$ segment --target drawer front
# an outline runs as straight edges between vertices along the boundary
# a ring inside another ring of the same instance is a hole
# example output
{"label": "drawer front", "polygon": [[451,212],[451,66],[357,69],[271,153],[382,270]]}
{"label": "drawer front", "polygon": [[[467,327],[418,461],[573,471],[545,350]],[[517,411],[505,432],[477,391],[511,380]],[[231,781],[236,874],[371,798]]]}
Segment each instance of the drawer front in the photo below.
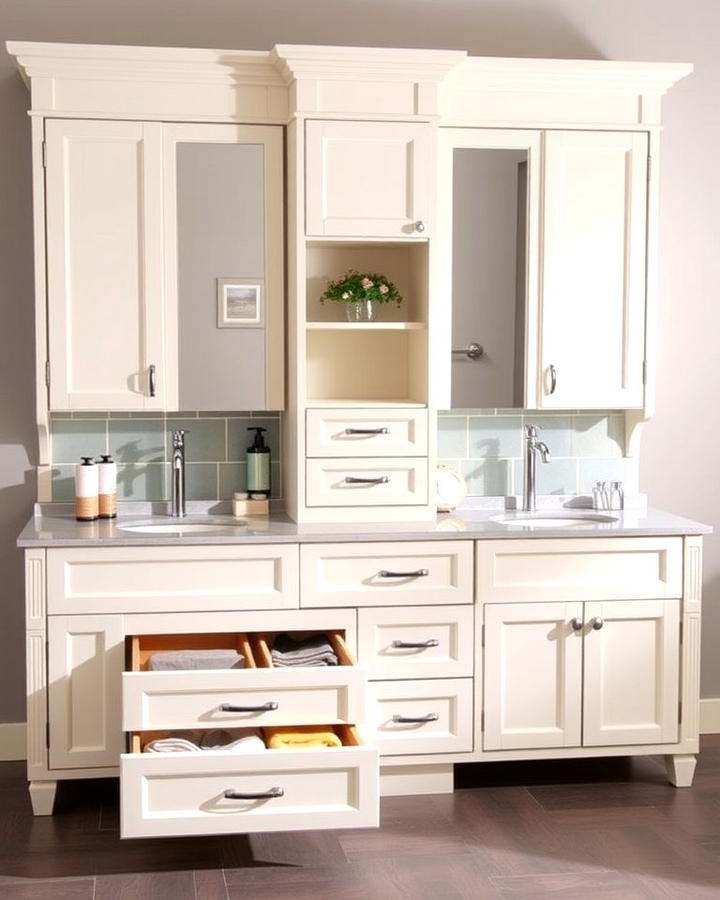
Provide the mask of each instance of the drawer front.
{"label": "drawer front", "polygon": [[379,457],[395,455],[402,456],[423,456],[427,454],[427,410],[421,409],[414,410],[382,409],[367,410],[327,409],[309,409],[307,413],[307,427],[306,448],[308,457]]}
{"label": "drawer front", "polygon": [[403,608],[370,608],[358,610],[358,649],[359,661],[368,668],[369,678],[380,679],[435,678],[468,677],[473,676],[474,610],[472,606],[407,607]]}
{"label": "drawer front", "polygon": [[[355,723],[365,719],[366,672],[361,668],[345,666],[311,668],[226,670],[218,671],[158,671],[124,672],[122,678],[123,706],[123,731],[204,728],[233,728],[250,726]],[[243,708],[224,711],[222,705]]]}
{"label": "drawer front", "polygon": [[471,541],[420,541],[408,542],[308,544],[301,546],[301,605],[305,607],[382,606],[458,604],[473,602],[473,547]]}
{"label": "drawer front", "polygon": [[306,461],[307,507],[328,507],[425,505],[428,500],[428,464],[426,458],[385,458],[310,459]]}
{"label": "drawer front", "polygon": [[[207,751],[159,754],[122,754],[120,765],[121,799],[121,837],[181,836],[339,828],[369,827],[379,825],[378,752],[375,747],[344,747],[326,750],[271,750],[250,754]],[[265,792],[274,787],[281,787],[284,796],[261,800],[225,799],[224,792]]]}
{"label": "drawer front", "polygon": [[478,602],[506,602],[680,598],[682,594],[682,538],[610,538],[476,541],[476,589]]}
{"label": "drawer front", "polygon": [[188,546],[181,547],[93,548],[50,549],[47,554],[48,610],[49,614],[180,612],[184,611],[288,609],[298,606],[298,549],[296,545]]}
{"label": "drawer front", "polygon": [[372,682],[369,686],[368,740],[379,747],[382,756],[397,755],[471,751],[473,747],[473,679],[467,678],[411,681]]}

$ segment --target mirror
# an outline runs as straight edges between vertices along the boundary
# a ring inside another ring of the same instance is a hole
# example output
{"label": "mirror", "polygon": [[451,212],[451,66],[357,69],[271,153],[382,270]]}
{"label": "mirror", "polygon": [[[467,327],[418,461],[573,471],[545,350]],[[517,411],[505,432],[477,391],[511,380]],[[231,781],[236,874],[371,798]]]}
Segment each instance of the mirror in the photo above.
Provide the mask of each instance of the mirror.
{"label": "mirror", "polygon": [[[525,314],[527,289],[528,149],[483,148],[463,146],[453,149],[452,278],[452,330],[451,405],[455,408],[507,408],[524,406]],[[483,352],[479,356],[472,344],[479,344]]]}

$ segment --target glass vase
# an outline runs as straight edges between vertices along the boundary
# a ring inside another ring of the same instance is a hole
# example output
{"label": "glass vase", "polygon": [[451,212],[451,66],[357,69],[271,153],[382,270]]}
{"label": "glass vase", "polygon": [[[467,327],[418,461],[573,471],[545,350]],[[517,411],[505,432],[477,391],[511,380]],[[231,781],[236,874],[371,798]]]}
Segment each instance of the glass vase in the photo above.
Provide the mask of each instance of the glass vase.
{"label": "glass vase", "polygon": [[375,320],[376,312],[376,305],[370,300],[363,300],[361,301],[347,302],[345,305],[346,315],[348,322],[357,324],[371,322]]}

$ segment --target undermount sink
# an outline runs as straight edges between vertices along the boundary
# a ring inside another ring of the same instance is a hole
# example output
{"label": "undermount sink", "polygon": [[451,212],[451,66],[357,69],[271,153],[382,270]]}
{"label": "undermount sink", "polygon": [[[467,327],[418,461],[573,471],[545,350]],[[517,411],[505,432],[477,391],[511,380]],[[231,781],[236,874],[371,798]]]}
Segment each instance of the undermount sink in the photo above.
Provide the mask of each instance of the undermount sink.
{"label": "undermount sink", "polygon": [[493,518],[494,522],[510,527],[536,527],[555,528],[609,524],[617,522],[618,518],[614,516],[597,513],[580,513],[575,515],[565,512],[557,514],[545,513],[525,513],[507,514]]}
{"label": "undermount sink", "polygon": [[141,521],[118,524],[117,529],[133,533],[156,534],[173,534],[177,535],[188,534],[236,534],[244,531],[248,524],[243,520],[228,517],[227,519],[207,519],[202,521],[190,520],[172,519],[160,522],[156,521]]}

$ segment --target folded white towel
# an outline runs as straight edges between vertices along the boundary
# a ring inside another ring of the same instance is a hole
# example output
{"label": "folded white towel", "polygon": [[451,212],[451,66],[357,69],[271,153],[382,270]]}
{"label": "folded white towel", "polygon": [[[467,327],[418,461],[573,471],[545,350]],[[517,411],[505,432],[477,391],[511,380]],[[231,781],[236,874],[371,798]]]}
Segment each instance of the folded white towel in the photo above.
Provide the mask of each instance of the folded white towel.
{"label": "folded white towel", "polygon": [[144,748],[145,752],[156,752],[160,753],[175,752],[200,751],[201,732],[186,732],[183,734],[179,734],[171,735],[165,738],[156,739],[147,743]]}
{"label": "folded white towel", "polygon": [[214,729],[209,731],[184,731],[150,741],[144,747],[145,752],[165,753],[172,752],[205,751],[211,750],[238,753],[250,753],[267,749],[258,729]]}

